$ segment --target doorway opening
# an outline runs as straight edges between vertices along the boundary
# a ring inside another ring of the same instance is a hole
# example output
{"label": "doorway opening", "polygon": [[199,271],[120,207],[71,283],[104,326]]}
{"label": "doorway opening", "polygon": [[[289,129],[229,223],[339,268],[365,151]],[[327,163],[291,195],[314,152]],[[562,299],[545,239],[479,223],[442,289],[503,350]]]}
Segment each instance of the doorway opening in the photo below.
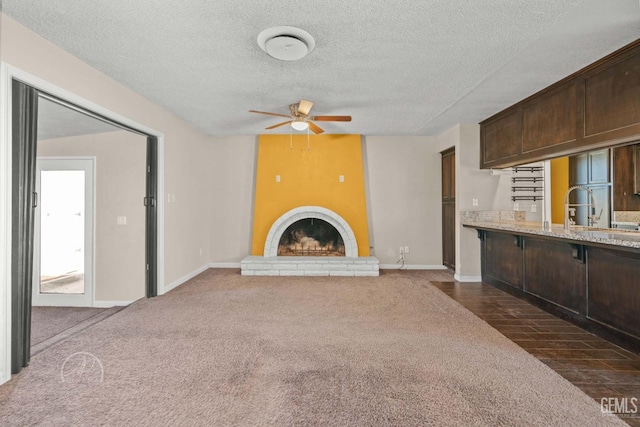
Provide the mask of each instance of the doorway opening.
{"label": "doorway opening", "polygon": [[63,306],[92,306],[93,294],[94,200],[94,160],[90,158],[38,159],[36,163],[36,190],[39,200],[35,210],[33,296],[32,305]]}
{"label": "doorway opening", "polygon": [[[46,83],[41,81],[35,83],[38,87],[23,82],[31,81],[31,76],[16,77],[22,73],[11,69],[7,83],[10,94],[5,111],[11,111],[11,123],[10,130],[12,167],[10,177],[12,202],[10,206],[11,230],[11,261],[9,271],[11,291],[10,310],[11,316],[4,317],[2,325],[10,326],[11,334],[3,334],[11,350],[7,358],[4,353],[0,358],[3,368],[9,365],[11,373],[17,373],[30,362],[31,309],[33,297],[33,280],[35,228],[35,210],[38,204],[38,194],[36,190],[36,160],[38,101],[43,98],[118,128],[143,136],[146,140],[146,163],[143,172],[145,184],[144,197],[138,202],[144,206],[145,238],[144,261],[141,266],[144,273],[145,295],[150,298],[158,294],[158,280],[162,270],[158,265],[158,245],[162,245],[163,240],[157,223],[163,219],[157,194],[163,189],[159,183],[159,137],[147,128]],[[53,93],[63,93],[71,100],[64,100]],[[86,280],[86,270],[81,273]],[[83,294],[88,294],[86,285]]]}

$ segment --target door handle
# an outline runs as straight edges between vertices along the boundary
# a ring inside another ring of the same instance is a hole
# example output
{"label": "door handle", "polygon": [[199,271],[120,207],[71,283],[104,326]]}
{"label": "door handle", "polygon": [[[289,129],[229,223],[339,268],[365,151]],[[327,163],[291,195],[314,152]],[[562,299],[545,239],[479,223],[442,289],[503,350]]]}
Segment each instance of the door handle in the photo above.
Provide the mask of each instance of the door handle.
{"label": "door handle", "polygon": [[32,208],[34,208],[35,209],[38,205],[38,194],[37,192],[33,192],[32,195]]}

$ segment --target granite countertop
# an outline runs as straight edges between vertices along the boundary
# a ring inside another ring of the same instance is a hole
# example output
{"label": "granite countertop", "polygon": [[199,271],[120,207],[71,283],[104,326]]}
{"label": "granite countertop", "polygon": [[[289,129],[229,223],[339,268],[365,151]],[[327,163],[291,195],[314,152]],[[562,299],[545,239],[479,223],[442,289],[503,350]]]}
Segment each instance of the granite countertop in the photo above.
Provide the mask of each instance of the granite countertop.
{"label": "granite countertop", "polygon": [[640,249],[640,232],[636,231],[629,231],[618,229],[609,229],[579,226],[572,226],[570,230],[564,230],[563,225],[555,224],[550,225],[547,229],[540,223],[535,222],[513,221],[488,221],[483,218],[474,219],[463,217],[461,223],[465,226],[475,228],[490,229],[514,232],[520,234],[538,235],[588,243],[595,243],[623,247]]}

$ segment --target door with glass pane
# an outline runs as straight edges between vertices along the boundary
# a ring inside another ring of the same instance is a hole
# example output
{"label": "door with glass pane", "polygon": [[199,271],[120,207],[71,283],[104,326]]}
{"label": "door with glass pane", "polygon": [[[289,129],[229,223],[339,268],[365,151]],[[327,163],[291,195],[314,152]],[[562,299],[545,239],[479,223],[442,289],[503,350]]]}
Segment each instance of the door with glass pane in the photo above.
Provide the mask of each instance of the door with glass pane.
{"label": "door with glass pane", "polygon": [[94,202],[93,191],[94,185],[93,158],[37,158],[36,189],[39,199],[35,214],[35,236],[33,305],[68,306],[91,306],[93,301],[93,208]]}

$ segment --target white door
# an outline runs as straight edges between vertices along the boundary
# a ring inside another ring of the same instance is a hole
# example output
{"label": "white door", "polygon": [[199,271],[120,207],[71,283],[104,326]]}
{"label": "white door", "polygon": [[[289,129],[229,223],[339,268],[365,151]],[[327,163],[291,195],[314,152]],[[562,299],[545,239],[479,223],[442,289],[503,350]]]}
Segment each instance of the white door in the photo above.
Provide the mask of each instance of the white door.
{"label": "white door", "polygon": [[35,214],[35,233],[33,288],[33,305],[44,306],[93,306],[93,272],[94,158],[73,158],[38,158],[36,164],[36,189],[39,199]]}

